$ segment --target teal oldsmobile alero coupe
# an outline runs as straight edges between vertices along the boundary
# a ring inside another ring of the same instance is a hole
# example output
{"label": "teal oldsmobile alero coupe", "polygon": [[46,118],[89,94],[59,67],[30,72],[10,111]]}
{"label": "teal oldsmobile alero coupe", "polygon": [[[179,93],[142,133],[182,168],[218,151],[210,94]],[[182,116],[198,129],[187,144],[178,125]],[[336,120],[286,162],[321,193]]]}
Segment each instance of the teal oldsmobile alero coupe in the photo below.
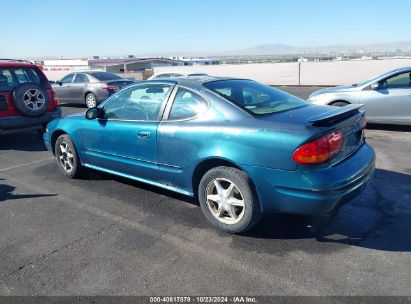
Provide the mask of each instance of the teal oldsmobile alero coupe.
{"label": "teal oldsmobile alero coupe", "polygon": [[365,115],[358,104],[344,107],[316,106],[284,92],[251,80],[233,79],[202,76],[160,80],[144,81],[128,87],[113,95],[96,108],[89,109],[85,114],[76,114],[50,122],[44,137],[45,145],[55,156],[59,167],[64,174],[71,178],[79,177],[85,167],[129,178],[198,198],[206,218],[215,226],[230,233],[242,233],[257,223],[263,213],[276,212],[303,214],[329,214],[361,192],[373,174],[375,162],[375,152],[367,143],[364,136]]}

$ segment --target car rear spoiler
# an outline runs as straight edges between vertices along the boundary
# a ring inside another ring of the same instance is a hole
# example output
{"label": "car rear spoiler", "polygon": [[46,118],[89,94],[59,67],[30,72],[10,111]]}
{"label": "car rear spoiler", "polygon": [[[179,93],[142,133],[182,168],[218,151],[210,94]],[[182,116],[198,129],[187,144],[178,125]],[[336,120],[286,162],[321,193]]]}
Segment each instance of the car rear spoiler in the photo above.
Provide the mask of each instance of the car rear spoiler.
{"label": "car rear spoiler", "polygon": [[330,111],[317,115],[313,116],[308,119],[308,122],[314,124],[312,125],[320,126],[332,124],[343,119],[352,115],[356,112],[363,106],[362,104],[356,105],[351,104],[346,106],[340,107],[330,107]]}

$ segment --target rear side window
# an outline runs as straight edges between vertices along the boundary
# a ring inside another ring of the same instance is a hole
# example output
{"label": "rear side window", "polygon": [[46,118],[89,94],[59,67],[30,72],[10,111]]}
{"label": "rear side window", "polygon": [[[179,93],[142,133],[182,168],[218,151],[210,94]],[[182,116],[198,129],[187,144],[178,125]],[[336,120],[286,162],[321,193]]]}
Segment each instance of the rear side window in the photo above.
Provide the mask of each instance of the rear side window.
{"label": "rear side window", "polygon": [[118,80],[123,79],[123,78],[113,73],[107,72],[95,72],[90,74],[95,78],[100,81],[114,80]]}
{"label": "rear side window", "polygon": [[157,75],[153,78],[168,78],[172,77],[172,74],[160,74],[158,75]]}
{"label": "rear side window", "polygon": [[74,82],[75,83],[88,83],[89,81],[88,77],[84,74],[76,74],[76,76]]}
{"label": "rear side window", "polygon": [[207,108],[207,102],[200,97],[196,94],[183,88],[179,88],[173,103],[169,116],[168,120],[188,119],[199,115],[204,112]]}
{"label": "rear side window", "polygon": [[220,80],[206,83],[205,82],[204,86],[249,112],[256,115],[267,115],[307,105],[309,104],[305,101],[287,93],[251,80]]}
{"label": "rear side window", "polygon": [[30,68],[0,68],[0,90],[12,90],[18,86],[22,84],[29,83],[35,83],[33,84],[41,85],[46,82],[36,69]]}

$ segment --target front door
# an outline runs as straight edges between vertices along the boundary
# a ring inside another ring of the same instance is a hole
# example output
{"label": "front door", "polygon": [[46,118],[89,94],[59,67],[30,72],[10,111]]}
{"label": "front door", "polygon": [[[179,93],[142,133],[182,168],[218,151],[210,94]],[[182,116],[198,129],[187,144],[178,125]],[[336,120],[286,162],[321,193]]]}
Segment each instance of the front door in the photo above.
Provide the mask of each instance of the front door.
{"label": "front door", "polygon": [[85,104],[85,93],[86,92],[89,81],[89,80],[86,74],[82,73],[77,73],[75,76],[73,83],[71,85],[70,95],[73,102]]}
{"label": "front door", "polygon": [[364,109],[366,110],[367,118],[371,121],[375,122],[390,123],[388,122],[399,123],[411,120],[411,76],[410,72],[394,75],[379,82],[379,86],[375,89],[366,89],[362,92],[360,103],[364,104]]}
{"label": "front door", "polygon": [[70,93],[72,82],[74,77],[74,73],[72,73],[67,75],[60,80],[60,83],[53,85],[53,89],[57,95],[60,101],[69,103],[72,102],[71,97],[71,93]]}
{"label": "front door", "polygon": [[159,181],[157,153],[157,129],[164,107],[172,88],[169,84],[145,84],[143,85],[136,85],[111,97],[108,101],[101,105],[104,114],[101,119],[87,120],[82,130],[82,139],[88,165],[131,176],[155,181]]}

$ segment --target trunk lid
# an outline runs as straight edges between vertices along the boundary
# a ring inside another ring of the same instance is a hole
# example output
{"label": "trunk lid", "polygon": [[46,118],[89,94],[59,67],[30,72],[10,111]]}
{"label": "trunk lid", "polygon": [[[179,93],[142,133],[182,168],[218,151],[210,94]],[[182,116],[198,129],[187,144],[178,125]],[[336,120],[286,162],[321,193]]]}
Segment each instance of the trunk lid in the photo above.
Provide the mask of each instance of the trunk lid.
{"label": "trunk lid", "polygon": [[331,160],[327,164],[334,164],[344,159],[361,147],[365,141],[364,130],[366,125],[365,112],[361,109],[362,105],[349,105],[344,107],[326,106],[318,106],[310,105],[310,106],[298,108],[281,113],[277,113],[261,119],[271,121],[280,122],[284,130],[299,135],[299,140],[298,145],[295,149],[306,143],[337,130],[341,130],[344,135],[344,141],[339,153]]}
{"label": "trunk lid", "polygon": [[134,81],[126,80],[115,80],[106,82],[108,86],[113,86],[117,87],[117,89],[116,91],[120,90],[126,86],[132,84],[133,82]]}

